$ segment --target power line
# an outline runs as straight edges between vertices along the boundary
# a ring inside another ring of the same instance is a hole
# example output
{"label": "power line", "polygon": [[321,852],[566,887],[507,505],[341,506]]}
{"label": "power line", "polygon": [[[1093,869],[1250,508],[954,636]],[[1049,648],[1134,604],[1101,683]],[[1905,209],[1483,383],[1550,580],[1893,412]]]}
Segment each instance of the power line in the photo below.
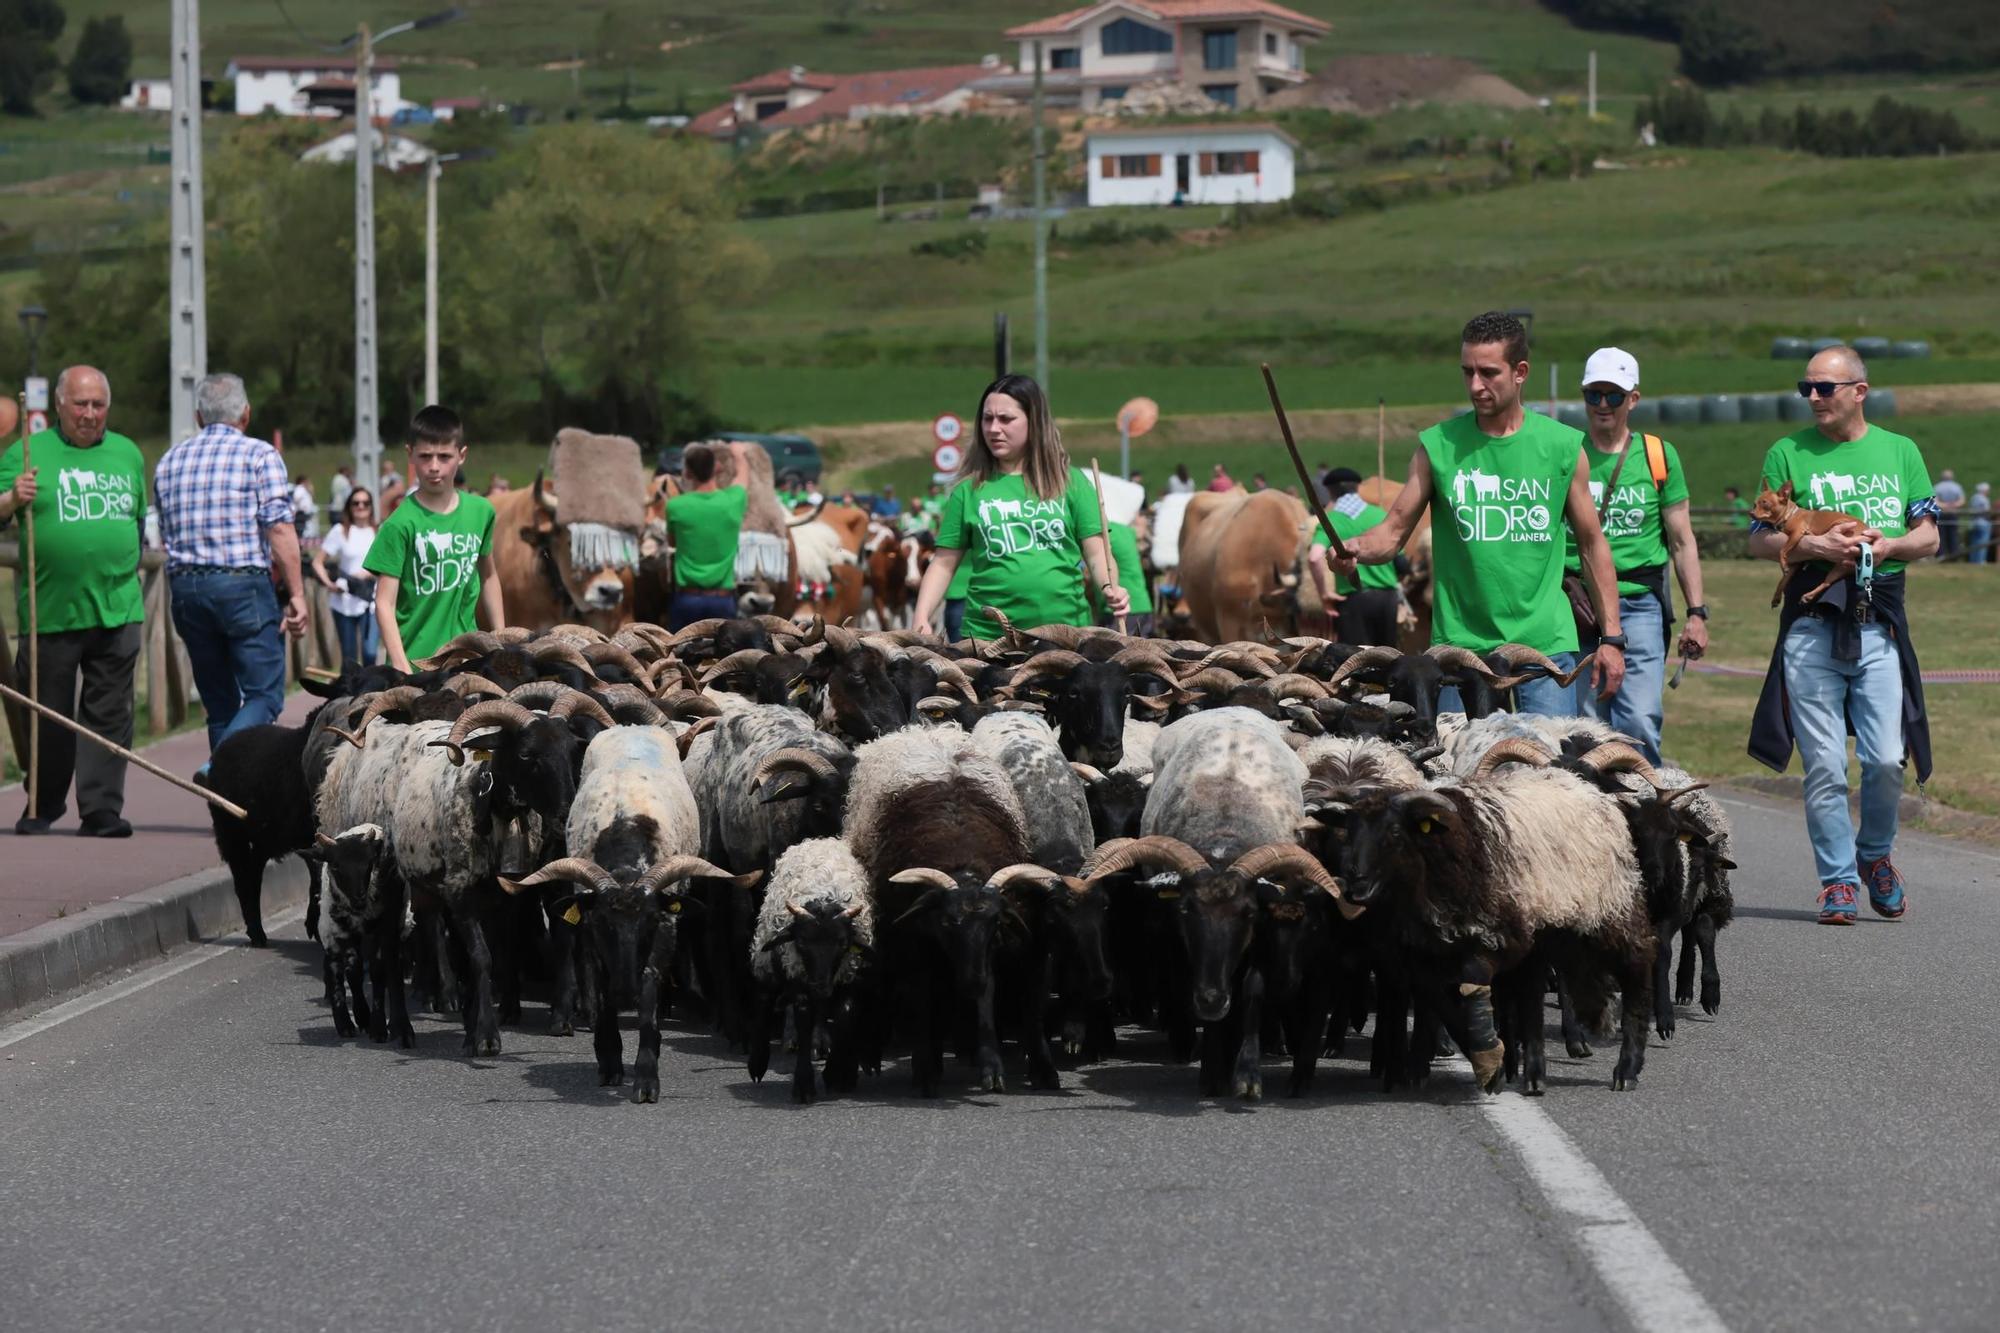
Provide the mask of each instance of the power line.
{"label": "power line", "polygon": [[354,40],[351,36],[337,44],[325,43],[309,35],[290,15],[283,0],[272,0],[286,23],[302,42],[319,50],[330,53],[339,53],[348,49]]}

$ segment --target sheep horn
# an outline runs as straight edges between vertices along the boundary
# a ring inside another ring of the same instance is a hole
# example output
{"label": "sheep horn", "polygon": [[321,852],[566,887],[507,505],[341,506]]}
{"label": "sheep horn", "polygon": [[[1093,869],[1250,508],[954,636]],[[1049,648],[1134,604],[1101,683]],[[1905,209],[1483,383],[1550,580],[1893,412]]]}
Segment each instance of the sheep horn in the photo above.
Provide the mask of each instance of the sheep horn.
{"label": "sheep horn", "polygon": [[1491,777],[1498,769],[1509,763],[1518,762],[1537,767],[1548,767],[1554,760],[1548,749],[1536,741],[1521,737],[1510,737],[1497,742],[1481,758],[1472,775],[1476,780]]}
{"label": "sheep horn", "polygon": [[573,643],[561,640],[535,642],[530,651],[539,670],[552,660],[573,666],[589,675],[595,674],[590,662]]}
{"label": "sheep horn", "polygon": [[1221,667],[1209,667],[1184,678],[1180,683],[1183,690],[1201,693],[1226,692],[1244,683],[1240,675]]}
{"label": "sheep horn", "polygon": [[802,628],[804,632],[798,635],[798,642],[801,647],[808,646],[822,642],[825,637],[826,624],[823,617],[816,613],[812,615],[810,623]]}
{"label": "sheep horn", "polygon": [[1178,677],[1178,669],[1166,656],[1150,645],[1138,644],[1120,650],[1110,660],[1113,664],[1123,667],[1130,673],[1154,672],[1170,682]]}
{"label": "sheep horn", "polygon": [[642,687],[626,683],[605,684],[593,692],[600,702],[613,709],[629,703],[644,703],[655,706],[657,701]]}
{"label": "sheep horn", "polygon": [[1339,685],[1349,678],[1367,672],[1371,673],[1402,659],[1403,653],[1396,648],[1384,646],[1370,646],[1347,658],[1335,671],[1326,683],[1329,689]]}
{"label": "sheep horn", "polygon": [[954,716],[965,701],[954,696],[944,695],[930,695],[918,700],[914,711],[934,720],[938,718]]}
{"label": "sheep horn", "polygon": [[913,867],[901,871],[889,877],[887,882],[899,884],[920,884],[937,888],[950,889],[957,887],[955,880],[943,871],[928,867]]}
{"label": "sheep horn", "polygon": [[1438,644],[1425,649],[1425,655],[1445,665],[1491,678],[1496,674],[1486,662],[1470,650],[1456,645]]}
{"label": "sheep horn", "polygon": [[676,739],[677,751],[684,760],[697,737],[719,725],[719,718],[706,716],[685,729]]}
{"label": "sheep horn", "polygon": [[857,901],[840,913],[840,919],[851,920],[859,916],[867,908],[867,902]]}
{"label": "sheep horn", "polygon": [[1595,747],[1578,758],[1577,762],[1601,774],[1622,773],[1633,773],[1644,779],[1659,793],[1666,790],[1654,768],[1636,748],[1621,742],[1606,742]]}
{"label": "sheep horn", "polygon": [[1047,883],[1062,878],[1054,872],[1035,864],[1023,862],[1011,864],[993,873],[985,884],[988,889],[1004,892],[1017,883],[1025,881],[1035,881],[1046,887]]}
{"label": "sheep horn", "polygon": [[609,664],[619,667],[636,679],[649,679],[649,668],[624,646],[608,641],[589,643],[583,650],[583,655],[593,666]]}
{"label": "sheep horn", "polygon": [[1338,900],[1341,896],[1339,881],[1306,849],[1294,843],[1274,842],[1251,849],[1238,857],[1229,868],[1247,879],[1274,878],[1281,873],[1295,875],[1316,885]]}
{"label": "sheep horn", "polygon": [[683,721],[689,716],[720,717],[724,709],[715,700],[697,690],[688,690],[666,698],[661,704],[670,720]]}
{"label": "sheep horn", "polygon": [[1322,698],[1327,697],[1327,688],[1313,677],[1294,672],[1288,672],[1271,678],[1265,682],[1265,688],[1272,699]]}
{"label": "sheep horn", "polygon": [[504,695],[507,700],[535,710],[546,711],[568,687],[553,681],[535,681],[515,688]]}
{"label": "sheep horn", "polygon": [[708,664],[700,673],[699,683],[704,686],[723,676],[740,671],[751,670],[772,654],[768,650],[750,648],[743,649]]}
{"label": "sheep horn", "polygon": [[693,639],[711,635],[729,620],[724,618],[707,618],[692,623],[668,635],[667,642],[669,646],[675,646]]}
{"label": "sheep horn", "polygon": [[1706,782],[1698,782],[1677,788],[1659,788],[1657,799],[1669,804],[1706,789],[1710,784]]}
{"label": "sheep horn", "polygon": [[534,633],[530,628],[523,626],[510,626],[492,631],[493,636],[503,646],[514,646],[522,644],[534,637]]}
{"label": "sheep horn", "polygon": [[836,656],[843,657],[855,650],[861,643],[860,636],[854,631],[844,626],[823,625],[823,638],[828,647]]}
{"label": "sheep horn", "polygon": [[574,640],[587,644],[601,644],[609,641],[609,637],[600,630],[585,624],[571,622],[553,626],[543,634],[543,638],[548,639],[560,638]]}
{"label": "sheep horn", "polygon": [[659,726],[667,722],[666,713],[650,700],[638,699],[624,699],[610,705],[608,710],[616,723],[621,726]]}
{"label": "sheep horn", "polygon": [[486,693],[498,698],[506,697],[507,691],[485,677],[475,673],[468,672],[454,677],[445,682],[442,688],[455,694],[462,698],[471,693]]}
{"label": "sheep horn", "polygon": [[795,918],[806,918],[812,915],[808,910],[789,900],[785,900],[784,905],[787,912]]}
{"label": "sheep horn", "polygon": [[1197,674],[1210,667],[1224,667],[1240,674],[1269,678],[1279,674],[1271,664],[1259,657],[1235,647],[1222,647],[1212,651],[1195,664],[1192,673]]}
{"label": "sheep horn", "polygon": [[1561,670],[1555,662],[1542,652],[1529,646],[1517,643],[1509,643],[1492,650],[1487,656],[1498,657],[1508,665],[1510,671],[1518,674],[1523,666],[1539,667],[1551,676],[1560,676]]}
{"label": "sheep horn", "polygon": [[730,880],[740,887],[751,887],[762,878],[763,872],[758,870],[736,875],[698,856],[683,854],[670,857],[650,868],[639,880],[637,885],[644,893],[656,893],[675,880],[697,876]]}
{"label": "sheep horn", "polygon": [[499,885],[511,896],[546,883],[562,881],[573,883],[593,891],[615,890],[618,886],[614,877],[591,859],[580,857],[566,857],[551,862],[535,872],[519,880],[511,880],[503,876],[499,878]]}
{"label": "sheep horn", "polygon": [[814,750],[802,747],[785,747],[766,757],[754,772],[749,785],[753,791],[770,778],[782,772],[801,771],[811,774],[816,780],[830,782],[838,780],[838,771],[828,758]]}
{"label": "sheep horn", "polygon": [[408,710],[425,692],[421,687],[405,685],[378,692],[370,696],[359,720],[352,728],[352,742],[359,747],[362,743],[367,730],[374,720],[390,712]]}
{"label": "sheep horn", "polygon": [[1087,784],[1097,783],[1105,780],[1105,774],[1099,769],[1091,765],[1071,760],[1070,767],[1077,777]]}
{"label": "sheep horn", "polygon": [[1079,667],[1086,664],[1086,659],[1076,652],[1064,649],[1039,652],[1015,669],[1008,681],[1010,687],[1020,686],[1045,676],[1066,677]]}
{"label": "sheep horn", "polygon": [[588,694],[568,687],[562,687],[548,705],[548,714],[551,718],[567,720],[580,712],[607,727],[617,726],[616,721],[595,698]]}
{"label": "sheep horn", "polygon": [[1151,835],[1129,840],[1114,840],[1100,848],[1087,881],[1092,884],[1137,865],[1159,866],[1182,874],[1198,873],[1209,868],[1207,859],[1198,851],[1184,842],[1166,835]]}
{"label": "sheep horn", "polygon": [[515,730],[533,721],[535,715],[520,704],[511,700],[490,700],[473,705],[460,715],[446,738],[433,743],[446,749],[454,767],[464,764],[464,743],[475,732],[496,726],[508,730]]}

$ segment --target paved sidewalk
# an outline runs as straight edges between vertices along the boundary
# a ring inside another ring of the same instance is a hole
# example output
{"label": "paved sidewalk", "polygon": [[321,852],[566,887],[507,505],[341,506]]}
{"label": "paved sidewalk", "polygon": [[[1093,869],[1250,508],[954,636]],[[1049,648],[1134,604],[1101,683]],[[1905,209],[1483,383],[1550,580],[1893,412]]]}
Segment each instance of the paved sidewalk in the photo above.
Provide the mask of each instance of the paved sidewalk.
{"label": "paved sidewalk", "polygon": [[[133,838],[120,840],[85,839],[75,836],[78,820],[71,792],[70,809],[50,836],[15,837],[11,827],[26,806],[25,793],[19,784],[0,789],[0,937],[12,936],[83,910],[220,865],[205,802],[134,766],[128,772],[124,815],[136,828]],[[207,759],[206,732],[199,728],[142,748],[146,757],[169,771],[189,777]],[[282,721],[296,724],[318,702],[312,696],[296,691],[288,701]]]}

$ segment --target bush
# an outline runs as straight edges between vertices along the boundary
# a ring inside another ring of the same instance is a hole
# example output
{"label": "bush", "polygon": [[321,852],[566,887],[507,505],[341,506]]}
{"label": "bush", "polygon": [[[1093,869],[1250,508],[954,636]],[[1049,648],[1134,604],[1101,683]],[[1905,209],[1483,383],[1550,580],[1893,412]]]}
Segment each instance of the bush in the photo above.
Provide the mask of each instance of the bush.
{"label": "bush", "polygon": [[87,19],[66,72],[71,94],[80,104],[115,105],[127,92],[132,53],[132,43],[122,15]]}
{"label": "bush", "polygon": [[925,241],[912,246],[911,253],[920,256],[931,256],[955,260],[975,259],[985,255],[988,243],[988,237],[986,231],[973,229]]}
{"label": "bush", "polygon": [[[1171,242],[1174,238],[1174,230],[1164,222],[1128,223],[1114,217],[1102,217],[1092,221],[1077,231],[1063,238],[1071,245],[1086,247],[1112,247],[1130,244],[1159,244]],[[1055,239],[1056,228],[1051,227],[1051,242]]]}
{"label": "bush", "polygon": [[1754,143],[1830,157],[1898,157],[1967,152],[1984,146],[1950,111],[1935,111],[1881,95],[1870,109],[1865,120],[1847,107],[1826,114],[1805,103],[1796,107],[1790,118],[1767,106],[1753,125],[1735,108],[1719,120],[1713,116],[1705,96],[1694,88],[1674,87],[1642,104],[1635,119],[1654,124],[1659,143],[1687,147],[1720,147]]}

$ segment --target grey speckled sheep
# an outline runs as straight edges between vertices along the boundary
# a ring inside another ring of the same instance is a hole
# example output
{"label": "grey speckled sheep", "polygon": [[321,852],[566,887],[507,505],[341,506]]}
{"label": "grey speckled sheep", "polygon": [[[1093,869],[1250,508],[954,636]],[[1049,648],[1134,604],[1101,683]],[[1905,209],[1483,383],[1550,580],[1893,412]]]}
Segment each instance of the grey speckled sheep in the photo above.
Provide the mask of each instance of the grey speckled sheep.
{"label": "grey speckled sheep", "polygon": [[1038,715],[1025,712],[999,712],[980,720],[971,732],[972,743],[998,762],[1009,774],[1026,819],[1031,862],[1066,876],[1078,875],[1095,844],[1084,782],[1072,768],[1051,726]]}
{"label": "grey speckled sheep", "polygon": [[1228,863],[1255,847],[1294,840],[1303,817],[1302,789],[1309,772],[1287,742],[1278,724],[1247,708],[1227,707],[1194,714],[1163,728],[1155,746],[1156,774],[1141,821],[1141,836],[1164,834],[1192,846],[1213,863]]}

